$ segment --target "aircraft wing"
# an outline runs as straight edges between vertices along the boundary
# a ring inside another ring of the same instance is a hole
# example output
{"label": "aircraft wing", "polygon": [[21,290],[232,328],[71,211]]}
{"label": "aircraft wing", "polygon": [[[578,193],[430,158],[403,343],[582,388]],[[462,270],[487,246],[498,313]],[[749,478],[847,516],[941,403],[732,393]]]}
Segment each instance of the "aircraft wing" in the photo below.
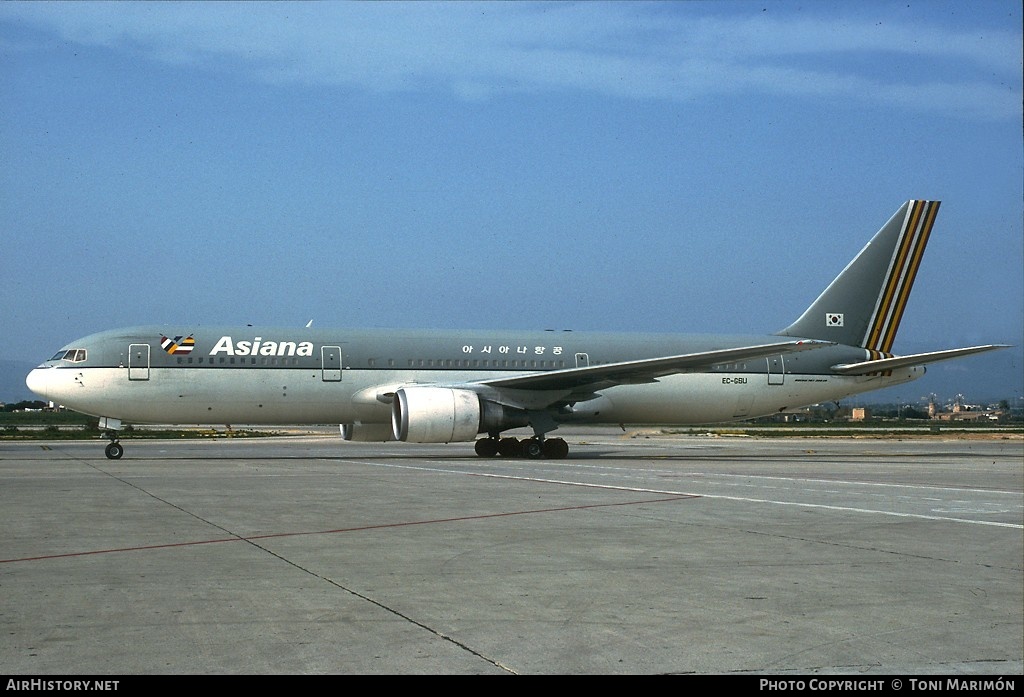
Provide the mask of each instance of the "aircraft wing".
{"label": "aircraft wing", "polygon": [[936,362],[1008,347],[1008,345],[1000,344],[996,345],[986,345],[915,354],[832,366],[832,371],[846,375],[862,375],[899,368],[923,365]]}
{"label": "aircraft wing", "polygon": [[622,384],[635,384],[655,382],[658,377],[695,370],[705,369],[720,364],[809,350],[825,346],[832,346],[832,342],[817,340],[796,340],[790,341],[702,352],[549,371],[510,377],[483,380],[475,384],[498,388],[508,388],[524,390],[578,390],[582,388],[591,391]]}

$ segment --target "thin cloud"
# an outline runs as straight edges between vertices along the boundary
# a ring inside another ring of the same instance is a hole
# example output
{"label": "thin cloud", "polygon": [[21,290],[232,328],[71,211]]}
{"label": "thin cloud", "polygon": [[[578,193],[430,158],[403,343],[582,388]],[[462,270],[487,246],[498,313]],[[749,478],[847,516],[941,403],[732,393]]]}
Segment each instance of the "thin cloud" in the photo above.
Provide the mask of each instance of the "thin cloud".
{"label": "thin cloud", "polygon": [[579,91],[625,99],[690,100],[718,94],[765,94],[879,104],[978,119],[1016,118],[1021,114],[1021,32],[902,23],[865,16],[874,5],[855,15],[843,15],[845,4],[826,5],[790,18],[746,10],[753,5],[726,5],[736,12],[724,13],[716,3],[592,3],[577,4],[465,3],[201,3],[106,3],[92,4],[6,3],[0,6],[0,21],[19,22],[57,33],[64,41],[139,53],[154,60],[217,70],[240,70],[251,80],[278,84],[341,85],[378,92],[444,90],[464,98],[481,99],[517,92]]}

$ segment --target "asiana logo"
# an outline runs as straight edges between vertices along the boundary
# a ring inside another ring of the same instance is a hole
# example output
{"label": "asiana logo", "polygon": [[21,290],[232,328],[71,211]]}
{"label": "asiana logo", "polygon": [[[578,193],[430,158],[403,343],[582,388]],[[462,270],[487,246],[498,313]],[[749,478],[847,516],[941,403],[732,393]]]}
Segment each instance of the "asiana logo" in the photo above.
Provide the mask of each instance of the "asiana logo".
{"label": "asiana logo", "polygon": [[313,356],[313,343],[306,341],[299,342],[293,341],[280,341],[266,340],[258,336],[251,340],[243,340],[235,341],[231,336],[222,336],[210,352],[211,356],[221,354],[232,356]]}
{"label": "asiana logo", "polygon": [[191,353],[195,346],[195,340],[192,335],[186,337],[178,336],[172,339],[162,335],[160,344],[161,348],[170,355],[185,355]]}

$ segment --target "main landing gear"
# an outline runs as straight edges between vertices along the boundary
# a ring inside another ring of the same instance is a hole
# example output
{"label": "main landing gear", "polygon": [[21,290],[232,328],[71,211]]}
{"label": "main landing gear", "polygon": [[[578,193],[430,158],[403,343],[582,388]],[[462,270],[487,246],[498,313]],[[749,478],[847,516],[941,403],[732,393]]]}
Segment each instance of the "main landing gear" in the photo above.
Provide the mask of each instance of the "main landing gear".
{"label": "main landing gear", "polygon": [[550,413],[543,410],[532,410],[528,412],[530,426],[534,429],[534,437],[519,440],[513,437],[501,437],[498,431],[488,431],[488,437],[477,440],[475,444],[476,455],[483,457],[491,457],[498,455],[505,457],[524,457],[532,459],[562,459],[568,455],[569,447],[565,440],[560,438],[546,438],[545,434],[558,428],[558,424]]}
{"label": "main landing gear", "polygon": [[475,453],[481,457],[493,457],[499,455],[503,457],[524,457],[532,459],[561,459],[567,457],[569,450],[568,445],[564,439],[556,438],[531,437],[522,440],[512,437],[501,438],[494,436],[478,439],[475,443]]}

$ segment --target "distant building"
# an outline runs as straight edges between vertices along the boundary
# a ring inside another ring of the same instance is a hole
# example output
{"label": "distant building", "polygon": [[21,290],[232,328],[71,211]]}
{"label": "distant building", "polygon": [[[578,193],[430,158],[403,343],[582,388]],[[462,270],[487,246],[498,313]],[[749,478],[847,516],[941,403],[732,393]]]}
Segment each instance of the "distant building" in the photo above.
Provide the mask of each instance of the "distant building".
{"label": "distant building", "polygon": [[872,416],[869,408],[863,407],[855,407],[851,409],[850,417],[850,421],[865,421],[870,420]]}
{"label": "distant building", "polygon": [[980,422],[1002,421],[1006,415],[1003,410],[979,409],[975,410],[971,409],[954,409],[953,411],[936,413],[932,418],[936,420],[943,421]]}
{"label": "distant building", "polygon": [[929,415],[931,419],[942,421],[981,422],[991,422],[1004,420],[1008,414],[1004,410],[995,406],[983,407],[979,405],[971,405],[963,403],[962,397],[958,396],[948,411],[939,411],[933,402],[929,404]]}

